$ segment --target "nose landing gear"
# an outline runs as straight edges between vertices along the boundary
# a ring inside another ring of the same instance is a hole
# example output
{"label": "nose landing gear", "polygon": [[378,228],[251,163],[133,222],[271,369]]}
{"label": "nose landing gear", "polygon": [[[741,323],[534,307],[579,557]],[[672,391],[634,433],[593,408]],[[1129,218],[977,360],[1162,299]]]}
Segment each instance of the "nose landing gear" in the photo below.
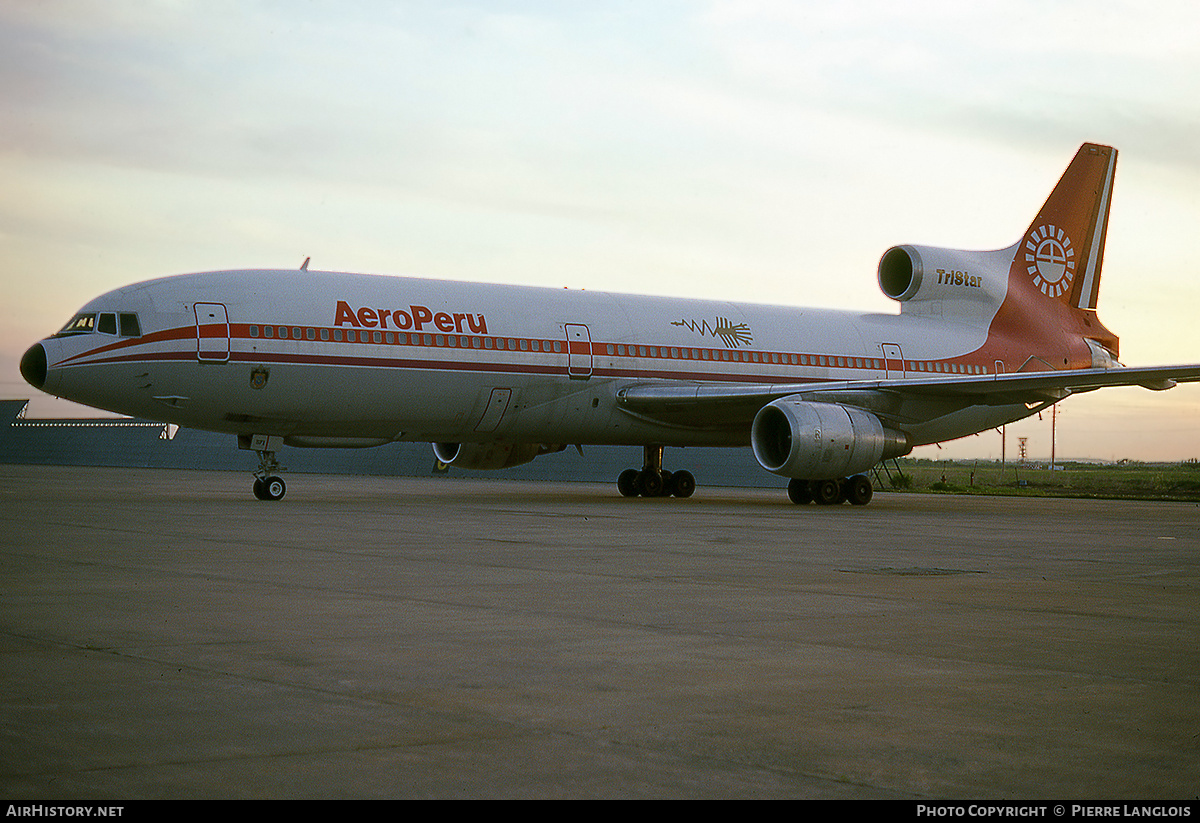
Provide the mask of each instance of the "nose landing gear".
{"label": "nose landing gear", "polygon": [[254,473],[253,493],[257,499],[267,501],[276,501],[282,499],[286,492],[286,485],[283,479],[273,473],[283,470],[277,459],[274,451],[259,450],[257,453],[260,459],[259,469]]}

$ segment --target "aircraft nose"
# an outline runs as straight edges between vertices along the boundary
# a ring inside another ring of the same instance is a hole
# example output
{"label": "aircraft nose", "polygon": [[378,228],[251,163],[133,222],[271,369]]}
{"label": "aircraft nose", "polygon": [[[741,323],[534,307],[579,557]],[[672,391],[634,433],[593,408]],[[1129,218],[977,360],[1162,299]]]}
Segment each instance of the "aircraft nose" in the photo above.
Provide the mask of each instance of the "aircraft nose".
{"label": "aircraft nose", "polygon": [[44,386],[47,378],[47,361],[46,352],[42,344],[38,343],[28,349],[20,361],[20,371],[25,380],[40,391]]}

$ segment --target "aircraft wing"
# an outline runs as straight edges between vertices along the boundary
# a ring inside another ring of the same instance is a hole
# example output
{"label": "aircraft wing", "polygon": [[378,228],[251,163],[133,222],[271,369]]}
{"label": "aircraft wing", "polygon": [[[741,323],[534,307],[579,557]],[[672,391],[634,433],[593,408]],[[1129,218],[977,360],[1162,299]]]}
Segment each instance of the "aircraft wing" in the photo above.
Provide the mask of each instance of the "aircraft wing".
{"label": "aircraft wing", "polygon": [[961,406],[973,405],[1050,404],[1073,394],[1114,386],[1139,386],[1158,391],[1174,387],[1177,383],[1200,381],[1200,364],[1135,368],[1123,367],[981,375],[926,375],[901,379],[826,381],[780,384],[695,383],[679,381],[660,381],[641,383],[621,388],[617,394],[618,407],[631,414],[674,425],[707,428],[726,428],[749,425],[760,408],[776,399],[798,395],[807,400],[856,406],[879,412],[904,400],[940,401]]}

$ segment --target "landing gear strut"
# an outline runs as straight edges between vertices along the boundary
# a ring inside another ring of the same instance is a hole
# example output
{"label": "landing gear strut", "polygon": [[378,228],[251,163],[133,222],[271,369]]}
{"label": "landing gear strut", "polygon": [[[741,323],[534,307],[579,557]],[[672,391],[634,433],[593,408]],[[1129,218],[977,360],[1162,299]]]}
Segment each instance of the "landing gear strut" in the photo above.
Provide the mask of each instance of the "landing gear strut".
{"label": "landing gear strut", "polygon": [[644,466],[640,471],[636,469],[627,469],[619,475],[617,483],[619,492],[626,497],[655,497],[674,496],[680,498],[691,497],[697,485],[694,476],[686,470],[671,472],[663,471],[662,464],[664,447],[660,446],[644,446]]}
{"label": "landing gear strut", "polygon": [[873,498],[873,486],[868,476],[860,474],[849,478],[821,480],[792,479],[788,486],[788,496],[792,502],[801,505],[814,502],[820,505],[834,505],[847,501],[854,505],[866,505]]}
{"label": "landing gear strut", "polygon": [[257,450],[261,462],[258,469],[254,474],[253,492],[257,499],[262,500],[276,501],[282,499],[286,492],[286,485],[283,479],[274,473],[282,470],[274,451]]}

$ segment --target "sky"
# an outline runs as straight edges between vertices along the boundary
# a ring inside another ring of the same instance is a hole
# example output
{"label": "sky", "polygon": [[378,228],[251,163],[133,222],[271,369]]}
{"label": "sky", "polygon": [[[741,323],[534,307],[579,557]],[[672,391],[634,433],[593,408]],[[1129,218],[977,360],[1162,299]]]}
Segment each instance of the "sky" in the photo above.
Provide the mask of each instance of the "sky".
{"label": "sky", "polygon": [[[952,1],[610,0],[603,2],[266,2],[213,0],[0,2],[0,398],[37,395],[17,372],[22,351],[63,325],[80,305],[111,288],[165,274],[249,267],[325,269],[892,312],[876,281],[877,260],[891,245],[910,243],[971,249],[1005,248],[1019,238],[1082,142],[1108,143],[1120,150],[1098,315],[1121,339],[1121,359],[1129,366],[1200,362],[1200,3],[1055,0]],[[1163,392],[1110,388],[1059,405],[1054,449],[1058,458],[1177,460],[1200,457],[1200,385]],[[1001,454],[1001,434],[988,433],[914,451],[916,457],[994,459]],[[1049,413],[1006,428],[1008,459],[1024,436],[1031,459],[1051,456],[1051,418]],[[95,413],[38,395],[29,416],[83,416]]]}

